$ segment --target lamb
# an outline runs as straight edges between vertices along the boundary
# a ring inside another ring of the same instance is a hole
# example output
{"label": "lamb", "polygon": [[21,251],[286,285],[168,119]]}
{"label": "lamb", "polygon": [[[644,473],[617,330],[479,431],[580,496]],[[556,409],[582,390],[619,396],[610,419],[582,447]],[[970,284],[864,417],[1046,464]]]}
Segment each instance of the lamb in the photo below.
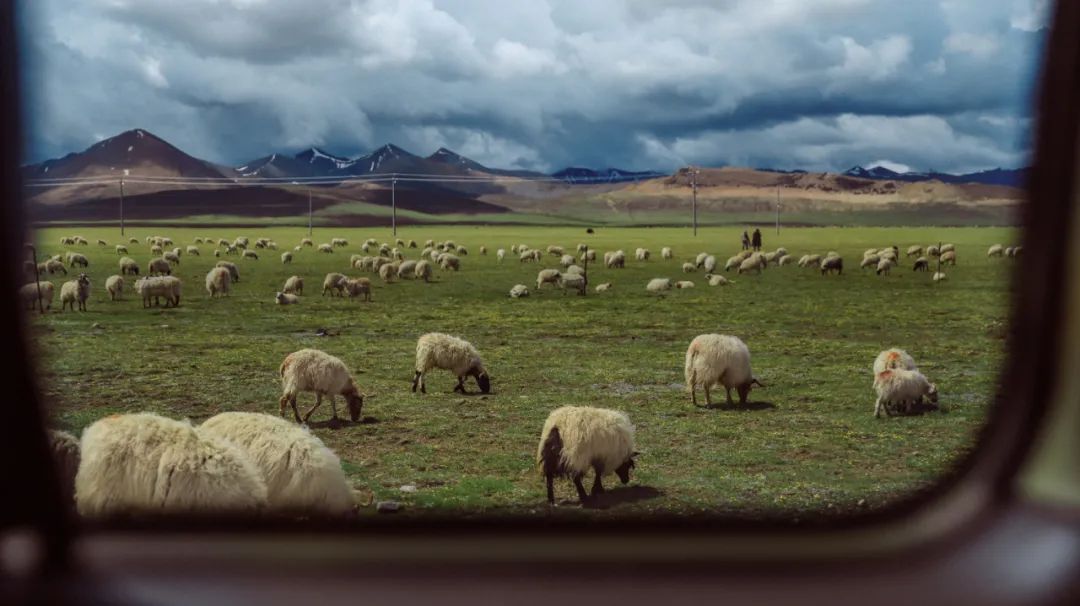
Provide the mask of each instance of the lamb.
{"label": "lamb", "polygon": [[440,257],[439,265],[445,270],[453,269],[455,271],[460,271],[460,260],[457,256],[449,254],[445,254]]}
{"label": "lamb", "polygon": [[182,285],[180,279],[172,276],[149,277],[137,279],[134,286],[136,291],[141,295],[144,308],[151,307],[150,298],[154,298],[154,306],[158,303],[159,297],[166,297],[166,308],[171,304],[174,308],[179,305]]}
{"label": "lamb", "polygon": [[635,259],[638,261],[647,261],[651,254],[649,250],[644,248],[637,248],[635,252]]}
{"label": "lamb", "polygon": [[838,274],[842,274],[843,268],[843,259],[838,256],[830,256],[821,261],[821,275],[825,275],[830,272],[834,271]]}
{"label": "lamb", "polygon": [[710,286],[722,286],[734,283],[730,281],[724,276],[720,275],[706,274],[705,278],[708,282]]}
{"label": "lamb", "polygon": [[526,285],[521,284],[517,284],[511,288],[509,292],[509,297],[513,299],[528,297],[530,293]]}
{"label": "lamb", "polygon": [[433,266],[429,261],[423,260],[417,263],[415,270],[415,277],[424,280],[424,282],[430,282],[433,275]]}
{"label": "lamb", "polygon": [[686,262],[682,264],[682,271],[685,273],[691,273],[697,271],[697,267],[694,263]]}
{"label": "lamb", "polygon": [[186,249],[187,254],[195,256],[200,256],[200,251],[198,247],[192,245],[188,245]]}
{"label": "lamb", "polygon": [[[625,413],[613,410],[590,407],[565,406],[551,412],[544,423],[537,451],[537,463],[545,477],[548,503],[555,505],[553,482],[556,477],[569,477],[573,482],[582,505],[587,505],[603,493],[601,478],[606,473],[615,472],[624,485],[629,482],[631,470],[635,468],[634,427]],[[582,484],[582,478],[591,468],[595,475],[591,494],[587,494]]]}
{"label": "lamb", "polygon": [[302,295],[304,282],[302,277],[296,275],[292,275],[286,280],[283,287],[282,292],[292,294]]}
{"label": "lamb", "polygon": [[695,287],[695,283],[692,281],[677,281],[674,286],[678,289],[686,289]]}
{"label": "lamb", "polygon": [[692,402],[697,407],[696,392],[697,387],[704,387],[706,406],[712,406],[709,388],[719,383],[726,388],[728,406],[733,406],[730,389],[735,388],[738,393],[740,406],[745,405],[747,397],[753,385],[765,387],[752,373],[750,362],[750,353],[745,343],[737,337],[717,334],[703,334],[694,338],[688,348],[685,361],[685,377],[688,389],[692,394]]}
{"label": "lamb", "polygon": [[224,296],[228,296],[231,279],[231,275],[226,267],[214,267],[206,274],[205,281],[205,288],[212,298],[218,295]]}
{"label": "lamb", "polygon": [[891,257],[884,257],[880,259],[877,265],[876,272],[878,276],[884,275],[888,275],[895,264]]}
{"label": "lamb", "polygon": [[414,394],[419,386],[421,393],[427,393],[423,375],[434,368],[449,370],[459,379],[454,389],[455,392],[465,393],[464,381],[466,376],[473,376],[481,392],[486,394],[490,392],[490,376],[486,370],[477,349],[470,343],[460,338],[440,333],[429,333],[419,337],[416,348],[416,367],[412,390]]}
{"label": "lamb", "polygon": [[218,261],[215,265],[215,267],[224,267],[229,271],[232,283],[238,283],[240,280],[238,268],[234,263],[227,261]]}
{"label": "lamb", "polygon": [[537,286],[537,290],[539,290],[543,284],[557,284],[561,275],[558,269],[545,269],[538,272],[536,282]]}
{"label": "lamb", "polygon": [[275,293],[275,302],[279,305],[284,305],[299,304],[301,299],[296,295],[287,293],[280,292]]}
{"label": "lamb", "polygon": [[75,486],[75,481],[81,458],[81,450],[78,438],[67,432],[51,429],[47,431],[51,453],[56,470],[61,483],[61,488],[65,503],[70,506],[74,506]]}
{"label": "lamb", "polygon": [[247,412],[224,412],[207,419],[197,428],[200,434],[229,441],[247,455],[259,471],[267,489],[268,508],[272,511],[306,515],[317,514],[336,516],[352,512],[355,506],[351,488],[342,469],[339,457],[305,427],[298,427],[281,419],[266,414]]}
{"label": "lamb", "polygon": [[667,278],[654,278],[647,283],[646,288],[648,292],[658,293],[671,290],[673,285],[671,280]]}
{"label": "lamb", "polygon": [[586,281],[584,276],[576,273],[564,273],[559,276],[557,283],[559,287],[565,290],[575,290],[580,294],[584,295],[586,288]]}
{"label": "lamb", "polygon": [[124,280],[122,276],[118,275],[113,275],[106,278],[105,287],[110,296],[110,300],[114,301],[120,299],[123,290]]}
{"label": "lamb", "polygon": [[364,301],[371,302],[371,281],[367,278],[349,278],[344,281],[343,285],[345,293],[351,298],[363,296]]}
{"label": "lamb", "polygon": [[287,264],[292,262],[293,258],[293,253],[289,251],[286,251],[281,254],[281,260],[282,264]]}
{"label": "lamb", "polygon": [[343,295],[345,275],[335,272],[327,273],[323,283],[322,296],[326,295],[328,290],[333,297],[337,292],[337,295],[342,296]]}
{"label": "lamb", "polygon": [[874,417],[880,418],[882,411],[891,416],[893,412],[890,406],[894,405],[902,407],[905,413],[911,413],[916,405],[922,404],[924,397],[932,408],[937,408],[938,394],[936,386],[917,370],[910,370],[902,368],[886,369],[876,374],[873,385],[878,397],[875,403]]}
{"label": "lamb", "polygon": [[416,270],[417,262],[415,261],[409,260],[401,263],[397,270],[397,276],[402,279],[412,277],[416,277]]}
{"label": "lamb", "polygon": [[81,273],[76,279],[64,283],[61,288],[60,295],[62,306],[62,310],[70,305],[71,311],[75,311],[77,303],[79,311],[86,311],[86,302],[89,297],[91,286],[90,281],[85,273]]}
{"label": "lamb", "polygon": [[54,285],[50,282],[43,281],[39,282],[31,282],[20,287],[20,297],[29,310],[37,308],[40,294],[41,305],[45,309],[51,309],[51,305],[54,298]]}
{"label": "lamb", "polygon": [[241,258],[249,258],[254,260],[258,260],[258,256],[256,252],[252,250],[244,250]]}
{"label": "lamb", "polygon": [[942,264],[949,264],[956,265],[956,253],[953,249],[949,251],[946,251],[941,253],[940,260]]}
{"label": "lamb", "polygon": [[947,278],[946,274],[942,272],[935,272],[932,277],[933,282],[945,281]]}
{"label": "lamb", "polygon": [[119,244],[115,246],[115,250],[118,255],[121,254],[128,254],[128,250],[126,246]]}
{"label": "lamb", "polygon": [[267,488],[257,468],[241,450],[229,441],[210,435],[203,435],[187,421],[177,421],[147,413],[108,416],[92,424],[83,432],[81,462],[75,480],[75,490],[78,513],[90,517],[130,513],[255,512],[267,504]]}
{"label": "lamb", "polygon": [[318,251],[322,253],[330,254],[334,253],[333,248],[329,243],[323,243],[318,245]]}
{"label": "lamb", "polygon": [[[306,424],[312,414],[321,404],[324,396],[329,396],[332,409],[331,427],[335,428],[341,424],[337,414],[335,396],[340,395],[344,397],[350,418],[354,423],[360,421],[364,397],[344,362],[331,355],[316,349],[303,349],[287,355],[279,369],[283,385],[283,394],[279,401],[279,413],[284,417],[287,404],[291,405],[296,422]],[[316,402],[301,419],[296,404],[297,395],[301,392],[315,392]]]}
{"label": "lamb", "polygon": [[928,271],[928,259],[924,256],[920,256],[915,262],[913,266],[913,271]]}
{"label": "lamb", "polygon": [[673,250],[669,247],[662,247],[661,252],[661,257],[666,260],[669,260],[673,258]]}
{"label": "lamb", "polygon": [[613,285],[609,282],[605,282],[607,283],[602,283],[596,286],[595,290],[597,293],[610,291]]}

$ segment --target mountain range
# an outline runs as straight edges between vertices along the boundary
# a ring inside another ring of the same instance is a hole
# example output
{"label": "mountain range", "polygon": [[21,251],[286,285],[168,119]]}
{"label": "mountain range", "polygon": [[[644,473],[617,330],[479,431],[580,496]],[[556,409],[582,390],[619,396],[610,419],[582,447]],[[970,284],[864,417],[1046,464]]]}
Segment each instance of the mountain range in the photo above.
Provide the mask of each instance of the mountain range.
{"label": "mountain range", "polygon": [[882,166],[875,166],[868,168],[855,166],[841,173],[846,176],[878,180],[887,180],[909,182],[936,180],[946,183],[960,184],[965,183],[978,183],[992,185],[1002,185],[1014,187],[1023,187],[1029,174],[1029,168],[1009,169],[996,168],[988,170],[957,175],[935,171],[921,172],[910,172],[900,173]]}

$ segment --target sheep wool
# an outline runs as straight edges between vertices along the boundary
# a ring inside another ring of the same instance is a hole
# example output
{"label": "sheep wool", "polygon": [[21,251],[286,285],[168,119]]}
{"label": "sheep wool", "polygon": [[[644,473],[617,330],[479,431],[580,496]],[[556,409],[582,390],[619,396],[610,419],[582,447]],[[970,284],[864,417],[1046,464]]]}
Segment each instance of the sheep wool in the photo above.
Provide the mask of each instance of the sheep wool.
{"label": "sheep wool", "polygon": [[654,278],[647,283],[646,288],[647,291],[657,293],[671,290],[673,286],[671,280],[667,278]]}
{"label": "sheep wool", "polygon": [[673,258],[673,250],[669,247],[662,247],[661,252],[661,257],[666,260],[669,260]]}
{"label": "sheep wool", "polygon": [[288,278],[285,283],[282,290],[283,293],[302,295],[303,293],[303,278],[294,274]]}
{"label": "sheep wool", "polygon": [[424,282],[430,282],[433,275],[433,267],[432,263],[426,260],[422,260],[417,263],[415,269],[415,277],[424,280]]}
{"label": "sheep wool", "polygon": [[874,361],[872,369],[875,376],[885,370],[894,369],[917,370],[916,364],[913,358],[908,353],[903,350],[894,348],[880,352]]}
{"label": "sheep wool", "polygon": [[228,269],[224,267],[213,267],[207,274],[205,278],[205,288],[212,298],[219,295],[224,296],[228,296],[231,280],[231,276]]}
{"label": "sheep wool", "polygon": [[139,267],[136,261],[128,257],[124,257],[119,260],[118,264],[122,275],[130,274],[135,275],[139,275]]}
{"label": "sheep wool", "polygon": [[43,309],[51,309],[51,305],[54,298],[55,291],[54,286],[51,282],[42,281],[37,283],[33,282],[23,285],[20,289],[20,296],[27,309],[34,309],[38,307],[39,293],[39,285],[41,302]]}
{"label": "sheep wool", "polygon": [[69,306],[73,312],[77,306],[80,311],[86,311],[86,301],[88,300],[91,288],[89,278],[84,274],[80,274],[76,279],[64,283],[61,288],[60,294],[62,310]]}
{"label": "sheep wool", "polygon": [[675,284],[675,288],[680,289],[686,289],[695,287],[695,283],[692,281],[677,281]]}
{"label": "sheep wool", "polygon": [[419,388],[422,393],[427,393],[423,375],[435,368],[448,370],[459,379],[453,391],[465,393],[464,380],[467,375],[474,377],[482,393],[490,393],[490,376],[486,370],[476,347],[464,339],[441,333],[426,333],[417,340],[415,374],[412,387],[413,393]]}
{"label": "sheep wool", "polygon": [[62,493],[67,504],[74,505],[75,481],[81,458],[81,450],[78,438],[67,432],[49,429],[47,433],[52,457],[61,483]]}
{"label": "sheep wool", "polygon": [[[548,503],[555,504],[553,485],[555,477],[569,477],[573,482],[582,505],[603,493],[602,476],[614,472],[624,484],[629,482],[630,472],[635,466],[635,428],[626,414],[619,411],[591,407],[565,406],[551,412],[544,423],[537,450],[536,462],[545,476]],[[587,494],[580,480],[591,469],[595,475],[591,494]]]}
{"label": "sheep wool", "polygon": [[150,298],[154,299],[153,305],[157,305],[160,297],[166,298],[166,308],[171,304],[174,308],[179,305],[182,285],[180,279],[172,276],[161,276],[151,277],[147,276],[136,281],[134,287],[136,291],[142,297],[144,309],[151,306]]}
{"label": "sheep wool", "polygon": [[565,290],[572,290],[576,291],[580,294],[584,294],[586,289],[586,282],[585,278],[582,274],[572,273],[565,273],[560,275],[557,282],[559,287]]}
{"label": "sheep wool", "polygon": [[[302,349],[288,355],[283,361],[279,369],[283,386],[283,394],[279,401],[279,413],[284,416],[287,405],[291,405],[297,423],[306,423],[312,414],[320,405],[324,396],[329,396],[333,413],[331,423],[338,423],[335,395],[343,395],[352,421],[357,423],[361,417],[363,396],[344,362],[338,358],[316,349]],[[297,407],[296,400],[299,392],[315,392],[316,402],[301,419]]]}
{"label": "sheep wool", "polygon": [[737,337],[717,334],[703,334],[694,338],[688,348],[685,360],[685,377],[688,391],[691,391],[693,404],[697,406],[696,393],[697,387],[702,387],[705,393],[707,406],[711,406],[710,387],[719,384],[726,388],[728,405],[732,406],[731,389],[735,388],[738,392],[740,405],[745,405],[747,397],[753,385],[764,387],[753,375],[750,363],[750,353],[745,343]]}
{"label": "sheep wool", "polygon": [[332,272],[325,275],[322,290],[322,295],[325,296],[329,290],[332,297],[336,294],[340,296],[344,296],[344,283],[346,276],[340,273]]}
{"label": "sheep wool", "polygon": [[935,272],[932,277],[933,282],[945,281],[947,278],[946,274],[942,272]]}
{"label": "sheep wool", "polygon": [[107,416],[89,426],[82,435],[82,459],[75,481],[76,504],[80,514],[93,517],[124,513],[187,512],[247,512],[260,509],[268,503],[266,486],[256,466],[233,444],[217,437],[202,435],[187,421],[177,421],[146,413]]}
{"label": "sheep wool", "polygon": [[275,293],[275,302],[279,305],[286,305],[299,304],[301,299],[296,295],[287,293],[280,292]]}
{"label": "sheep wool", "polygon": [[874,417],[880,417],[882,412],[889,416],[893,415],[894,407],[901,407],[906,414],[912,412],[914,406],[923,403],[924,398],[932,407],[936,408],[938,399],[938,392],[936,386],[932,383],[919,371],[896,368],[882,371],[876,374],[873,385],[878,397],[875,403]]}
{"label": "sheep wool", "polygon": [[113,275],[106,278],[105,287],[110,296],[110,300],[116,300],[120,299],[123,290],[124,282],[123,277],[119,275]]}
{"label": "sheep wool", "polygon": [[273,511],[297,514],[341,515],[351,512],[354,506],[351,488],[342,469],[339,457],[305,427],[299,427],[282,419],[267,414],[244,412],[225,412],[212,417],[201,424],[198,429],[200,434],[214,436],[230,442],[243,451],[259,470],[267,489],[268,508]]}

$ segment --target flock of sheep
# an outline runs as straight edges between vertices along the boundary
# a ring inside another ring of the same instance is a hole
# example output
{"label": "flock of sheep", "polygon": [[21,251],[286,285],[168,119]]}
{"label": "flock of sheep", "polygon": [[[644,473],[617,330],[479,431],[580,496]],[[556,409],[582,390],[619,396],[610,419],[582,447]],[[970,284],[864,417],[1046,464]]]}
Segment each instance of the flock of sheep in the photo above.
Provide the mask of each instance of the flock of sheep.
{"label": "flock of sheep", "polygon": [[[326,397],[330,399],[330,428],[340,428],[336,398],[342,396],[351,421],[361,422],[364,394],[342,360],[313,348],[289,354],[279,367],[283,390],[278,406],[281,418],[291,409],[295,424],[267,414],[227,412],[197,425],[145,413],[109,416],[85,428],[81,440],[62,432],[50,432],[61,468],[67,470],[72,498],[78,512],[89,516],[152,511],[263,510],[291,515],[340,515],[355,509],[353,496],[337,456],[305,426]],[[542,428],[536,459],[546,481],[548,502],[554,503],[553,480],[562,476],[571,479],[583,505],[592,502],[604,490],[600,478],[613,472],[626,484],[635,465],[634,427],[625,412],[590,407],[568,406],[552,410]],[[751,371],[749,347],[732,335],[702,334],[691,341],[685,355],[685,383],[695,407],[699,388],[704,392],[705,406],[713,406],[711,388],[724,387],[728,406],[732,406],[732,389],[743,406],[753,386],[764,386]],[[938,389],[919,371],[912,357],[900,349],[882,351],[873,363],[874,415],[915,414],[937,409]],[[369,239],[350,260],[351,269],[376,273],[384,282],[408,278],[430,280],[435,266],[456,272],[468,250],[452,242],[426,242],[418,260],[405,259],[404,250],[418,248],[417,242],[398,240],[395,247]],[[431,332],[418,338],[412,391],[426,393],[425,375],[433,369],[447,369],[458,379],[454,391],[465,392],[465,378],[472,377],[482,393],[490,393],[491,378],[476,347],[464,339]],[[170,239],[153,235],[145,240],[154,255],[134,285],[146,305],[180,305],[181,283],[171,272],[183,255],[200,256],[199,246],[175,247]],[[554,244],[544,251],[517,244],[510,249],[522,263],[542,260],[545,254],[558,257],[562,269],[540,269],[535,287],[551,284],[584,293],[587,262],[596,260],[596,252],[580,244],[575,257]],[[37,276],[90,265],[85,255],[71,252],[27,265],[35,280],[21,288],[27,305],[51,305],[53,285]],[[723,269],[744,274],[796,263],[785,248],[766,253],[745,251],[729,258]],[[334,272],[324,277],[322,294],[371,298],[371,279]],[[205,286],[210,298],[227,294],[240,277],[237,264],[222,259],[207,273]],[[278,249],[271,239],[219,239],[213,256],[236,255],[256,260],[258,249]],[[61,286],[61,304],[85,310],[91,283],[84,272]],[[898,247],[866,250],[861,266],[885,275],[898,261]],[[703,252],[682,267],[688,273],[703,269],[710,285],[718,286],[734,283],[716,273],[716,257]],[[119,261],[121,274],[108,277],[105,287],[114,300],[122,292],[125,275],[139,276],[139,264],[124,255]],[[804,255],[796,265],[841,273],[844,260],[833,251],[823,255]],[[292,275],[274,298],[280,304],[297,303],[303,294],[303,278]],[[955,246],[926,246],[925,253],[943,264],[956,264]],[[646,284],[650,293],[695,286],[693,282],[656,278]],[[627,254],[619,250],[603,254],[605,268],[625,268]],[[922,246],[911,246],[906,256],[917,256],[913,270],[926,270],[929,263]],[[296,402],[300,393],[315,393],[315,404],[301,416]],[[993,245],[987,256],[1020,256],[1021,248]],[[292,250],[281,254],[282,263],[291,263],[294,253],[315,245],[306,237]],[[349,245],[346,240],[337,238],[316,248],[324,254]],[[512,298],[528,296],[528,287],[519,283],[509,291]],[[591,493],[586,492],[581,480],[590,471],[595,474]],[[86,239],[75,236],[61,240],[64,245],[87,245]],[[647,262],[651,251],[638,247],[633,258]],[[595,287],[599,293],[613,288],[608,281]],[[663,247],[661,257],[672,260],[672,249]],[[116,254],[127,255],[127,245],[116,245]],[[508,253],[501,248],[495,254],[500,263]],[[214,243],[212,239],[196,238],[196,244]]]}

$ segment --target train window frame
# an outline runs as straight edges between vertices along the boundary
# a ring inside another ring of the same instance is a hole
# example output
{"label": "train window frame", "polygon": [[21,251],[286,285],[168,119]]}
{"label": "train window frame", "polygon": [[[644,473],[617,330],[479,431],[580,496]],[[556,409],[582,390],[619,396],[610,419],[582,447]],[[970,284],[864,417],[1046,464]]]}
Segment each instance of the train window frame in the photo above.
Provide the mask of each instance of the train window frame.
{"label": "train window frame", "polygon": [[[48,454],[41,406],[22,310],[15,295],[20,250],[25,239],[23,210],[19,204],[0,204],[6,297],[0,298],[0,319],[11,336],[8,362],[0,367],[0,380],[14,403],[0,427],[0,455],[19,464],[6,466],[6,486],[21,486],[20,498],[0,500],[0,536],[14,528],[31,528],[40,538],[44,551],[42,570],[66,572],[102,568],[104,562],[152,567],[200,559],[233,563],[258,562],[269,567],[295,561],[297,554],[338,566],[359,562],[427,566],[451,562],[480,566],[587,561],[610,566],[647,562],[671,564],[722,561],[743,573],[764,562],[806,565],[826,562],[883,566],[918,547],[929,559],[949,551],[956,543],[975,539],[1006,512],[1027,502],[1047,503],[1056,497],[1070,509],[1069,492],[1049,490],[1033,460],[1057,462],[1059,470],[1053,481],[1067,481],[1068,456],[1080,461],[1074,433],[1071,444],[1059,418],[1076,419],[1076,387],[1061,388],[1080,343],[1066,343],[1063,327],[1080,320],[1067,312],[1070,296],[1080,298],[1080,267],[1060,260],[1072,235],[1080,243],[1075,174],[1080,158],[1080,4],[1057,1],[1044,52],[1038,98],[1034,160],[1022,215],[1025,262],[1015,270],[1006,359],[994,405],[972,451],[931,487],[876,511],[813,520],[706,518],[598,520],[387,518],[352,526],[344,537],[339,524],[266,519],[169,517],[100,523],[76,523],[61,501],[59,483]],[[9,3],[0,8],[0,49],[5,64],[0,79],[4,107],[0,161],[5,200],[19,200],[20,123],[15,8]],[[1056,430],[1047,443],[1038,438]]]}

